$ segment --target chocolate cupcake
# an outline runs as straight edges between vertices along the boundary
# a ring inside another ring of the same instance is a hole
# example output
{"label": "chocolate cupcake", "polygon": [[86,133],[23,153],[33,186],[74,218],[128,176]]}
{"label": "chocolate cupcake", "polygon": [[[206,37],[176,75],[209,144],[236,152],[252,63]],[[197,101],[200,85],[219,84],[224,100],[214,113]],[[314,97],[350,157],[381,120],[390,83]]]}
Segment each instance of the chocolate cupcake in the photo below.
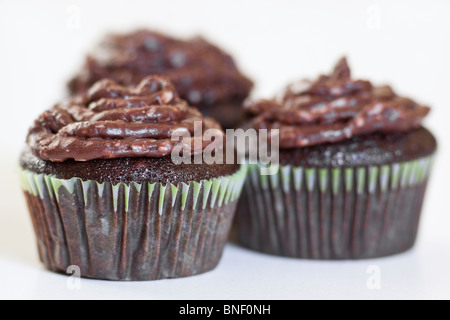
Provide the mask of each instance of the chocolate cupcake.
{"label": "chocolate cupcake", "polygon": [[[114,280],[148,280],[189,276],[213,269],[218,263],[227,239],[237,200],[246,174],[238,165],[216,164],[174,164],[171,156],[172,150],[185,144],[191,145],[196,137],[172,141],[171,137],[175,132],[193,134],[195,123],[202,123],[203,131],[214,128],[219,136],[223,133],[215,120],[202,117],[199,111],[180,99],[168,78],[157,76],[148,76],[136,87],[124,87],[111,80],[100,80],[85,93],[74,97],[41,114],[29,131],[27,145],[20,158],[22,185],[36,234],[40,258],[49,270],[64,273],[70,265],[78,266],[83,277]],[[199,148],[192,148],[192,156],[201,154],[213,141],[206,141],[202,140]]]}
{"label": "chocolate cupcake", "polygon": [[433,135],[421,125],[421,121],[429,113],[429,108],[418,104],[410,99],[398,96],[389,86],[375,87],[368,81],[352,79],[346,60],[341,59],[331,75],[323,75],[314,81],[303,81],[290,85],[277,98],[270,100],[249,101],[245,106],[247,111],[254,116],[251,125],[257,129],[279,130],[280,162],[278,174],[270,176],[261,175],[259,165],[249,166],[249,175],[240,201],[235,224],[239,243],[249,248],[271,254],[301,258],[318,259],[355,259],[379,257],[399,253],[412,247],[415,241],[425,191],[437,143]]}
{"label": "chocolate cupcake", "polygon": [[199,37],[187,40],[175,39],[162,34],[146,30],[141,30],[128,34],[114,34],[107,36],[87,59],[80,73],[70,81],[69,88],[72,93],[84,92],[95,82],[104,78],[110,78],[124,85],[136,85],[147,75],[159,74],[168,76],[175,85],[180,97],[188,101],[190,105],[195,106],[205,115],[216,119],[225,128],[233,128],[239,125],[243,120],[242,103],[249,94],[253,85],[249,79],[240,73],[232,57],[214,45]]}

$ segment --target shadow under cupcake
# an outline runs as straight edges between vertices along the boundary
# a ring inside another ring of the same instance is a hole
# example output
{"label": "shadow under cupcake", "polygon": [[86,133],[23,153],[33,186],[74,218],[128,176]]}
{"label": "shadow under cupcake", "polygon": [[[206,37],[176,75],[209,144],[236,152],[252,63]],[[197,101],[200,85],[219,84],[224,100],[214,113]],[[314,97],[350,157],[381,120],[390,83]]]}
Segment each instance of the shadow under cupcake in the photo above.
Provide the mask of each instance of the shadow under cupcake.
{"label": "shadow under cupcake", "polygon": [[246,111],[254,116],[250,126],[256,129],[278,129],[280,140],[280,164],[278,173],[272,176],[262,175],[260,166],[251,164],[236,216],[235,229],[238,243],[248,248],[271,254],[310,259],[356,259],[386,256],[402,252],[412,247],[415,241],[425,192],[437,143],[432,134],[421,126],[421,122],[430,110],[407,98],[397,96],[389,86],[375,87],[369,81],[351,79],[346,59],[341,59],[331,75],[323,75],[314,81],[302,81],[288,86],[277,98],[270,100],[249,101],[246,105]]}

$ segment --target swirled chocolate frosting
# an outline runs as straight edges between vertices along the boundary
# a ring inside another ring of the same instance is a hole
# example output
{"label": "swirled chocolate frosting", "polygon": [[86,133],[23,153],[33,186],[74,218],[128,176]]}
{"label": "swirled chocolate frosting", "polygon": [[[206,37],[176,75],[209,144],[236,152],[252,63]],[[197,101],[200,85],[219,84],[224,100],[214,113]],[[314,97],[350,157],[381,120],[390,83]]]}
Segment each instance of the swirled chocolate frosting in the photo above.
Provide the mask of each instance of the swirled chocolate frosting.
{"label": "swirled chocolate frosting", "polygon": [[304,80],[290,85],[275,99],[269,100],[248,101],[245,105],[246,112],[256,117],[252,120],[253,127],[257,129],[279,129],[280,141],[280,148],[292,148],[309,146],[342,141],[355,136],[373,133],[388,133],[409,131],[420,126],[422,119],[429,113],[429,108],[421,105],[408,98],[398,96],[389,86],[374,87],[369,81],[352,79],[346,59],[342,58],[338,63],[331,75],[322,75],[315,81]]}
{"label": "swirled chocolate frosting", "polygon": [[[179,98],[173,85],[168,78],[161,76],[147,76],[135,87],[125,87],[112,80],[107,79],[98,81],[84,94],[75,96],[64,102],[41,114],[29,131],[27,141],[34,155],[44,160],[58,162],[70,159],[81,161],[96,159],[134,157],[163,157],[169,155],[175,146],[181,143],[188,144],[183,150],[191,150],[192,154],[199,153],[213,141],[203,141],[203,137],[194,136],[194,123],[201,124],[202,132],[211,129],[217,129],[214,134],[222,136],[223,132],[214,120],[203,117],[197,109],[189,107],[187,103]],[[174,135],[185,136],[189,134],[190,138],[185,138],[174,141],[170,138]],[[202,143],[194,143],[194,139],[200,139]]]}
{"label": "swirled chocolate frosting", "polygon": [[68,85],[72,93],[84,92],[95,82],[104,78],[110,78],[124,85],[137,85],[144,76],[157,74],[168,76],[174,84],[180,96],[194,106],[207,106],[219,103],[246,99],[253,85],[249,79],[240,73],[232,57],[217,47],[199,37],[187,40],[175,39],[162,34],[146,30],[141,30],[128,34],[112,34],[105,38],[87,59],[82,70]]}

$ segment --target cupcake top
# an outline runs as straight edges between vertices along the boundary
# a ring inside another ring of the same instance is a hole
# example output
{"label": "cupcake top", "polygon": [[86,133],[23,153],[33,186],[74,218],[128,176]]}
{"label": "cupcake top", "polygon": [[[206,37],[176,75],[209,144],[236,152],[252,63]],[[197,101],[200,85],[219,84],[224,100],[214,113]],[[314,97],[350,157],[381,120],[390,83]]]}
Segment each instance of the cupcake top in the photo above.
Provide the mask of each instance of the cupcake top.
{"label": "cupcake top", "polygon": [[248,101],[245,105],[245,111],[256,117],[252,120],[252,126],[256,129],[279,129],[280,141],[280,148],[298,148],[338,142],[362,135],[376,133],[388,133],[405,132],[420,127],[421,121],[428,113],[430,109],[408,98],[398,96],[389,86],[374,86],[369,81],[352,79],[346,59],[342,57],[330,75],[322,75],[314,81],[304,80],[290,85],[276,98],[269,100]]}
{"label": "cupcake top", "polygon": [[[167,77],[159,76],[147,76],[135,87],[125,87],[112,80],[107,79],[101,80],[93,85],[86,93],[71,98],[67,101],[59,104],[41,114],[30,129],[27,139],[27,143],[33,154],[41,159],[57,162],[73,159],[77,161],[86,161],[96,159],[103,159],[133,157],[162,157],[170,155],[175,146],[190,145],[183,147],[183,151],[190,150],[192,154],[200,152],[213,141],[203,141],[203,137],[198,137],[194,132],[194,122],[201,124],[202,133],[209,129],[216,129],[215,134],[223,135],[219,124],[212,119],[204,118],[198,110],[190,107],[185,101],[179,98],[174,86]],[[171,139],[173,135],[183,136],[187,135],[191,137],[175,141]],[[202,143],[193,143],[195,139],[200,139]]]}
{"label": "cupcake top", "polygon": [[199,37],[187,40],[175,39],[162,34],[146,30],[141,30],[128,34],[110,34],[87,59],[82,70],[68,85],[72,93],[84,92],[95,82],[104,78],[110,78],[123,85],[137,85],[144,76],[155,74],[166,75],[172,80],[180,96],[194,106],[202,106],[225,102],[235,99],[246,99],[253,85],[251,81],[239,72],[232,57],[210,43]]}

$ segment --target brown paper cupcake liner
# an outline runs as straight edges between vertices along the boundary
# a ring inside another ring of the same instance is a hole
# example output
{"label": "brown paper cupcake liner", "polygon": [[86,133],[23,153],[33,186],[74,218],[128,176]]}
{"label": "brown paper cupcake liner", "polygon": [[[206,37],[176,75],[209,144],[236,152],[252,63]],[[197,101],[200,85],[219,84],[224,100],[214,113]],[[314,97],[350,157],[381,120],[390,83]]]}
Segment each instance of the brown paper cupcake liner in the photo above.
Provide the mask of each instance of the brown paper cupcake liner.
{"label": "brown paper cupcake liner", "polygon": [[260,174],[260,167],[256,165],[249,166],[248,176],[236,215],[235,227],[238,242],[245,247],[271,254],[300,258],[317,259],[358,259],[384,256],[402,252],[412,247],[415,242],[423,199],[432,163],[432,156],[416,160],[388,165],[351,168],[329,169],[282,166],[276,175],[266,176]]}
{"label": "brown paper cupcake liner", "polygon": [[108,182],[84,181],[78,178],[66,180],[49,175],[39,174],[24,170],[20,172],[22,185],[32,219],[37,239],[40,258],[47,268],[52,271],[66,273],[67,268],[72,265],[79,266],[82,277],[113,280],[148,280],[183,277],[205,272],[214,268],[218,263],[226,243],[237,200],[240,194],[246,175],[246,168],[242,168],[237,172],[230,176],[196,182],[182,183],[177,185],[156,183],[121,183],[114,185]]}

